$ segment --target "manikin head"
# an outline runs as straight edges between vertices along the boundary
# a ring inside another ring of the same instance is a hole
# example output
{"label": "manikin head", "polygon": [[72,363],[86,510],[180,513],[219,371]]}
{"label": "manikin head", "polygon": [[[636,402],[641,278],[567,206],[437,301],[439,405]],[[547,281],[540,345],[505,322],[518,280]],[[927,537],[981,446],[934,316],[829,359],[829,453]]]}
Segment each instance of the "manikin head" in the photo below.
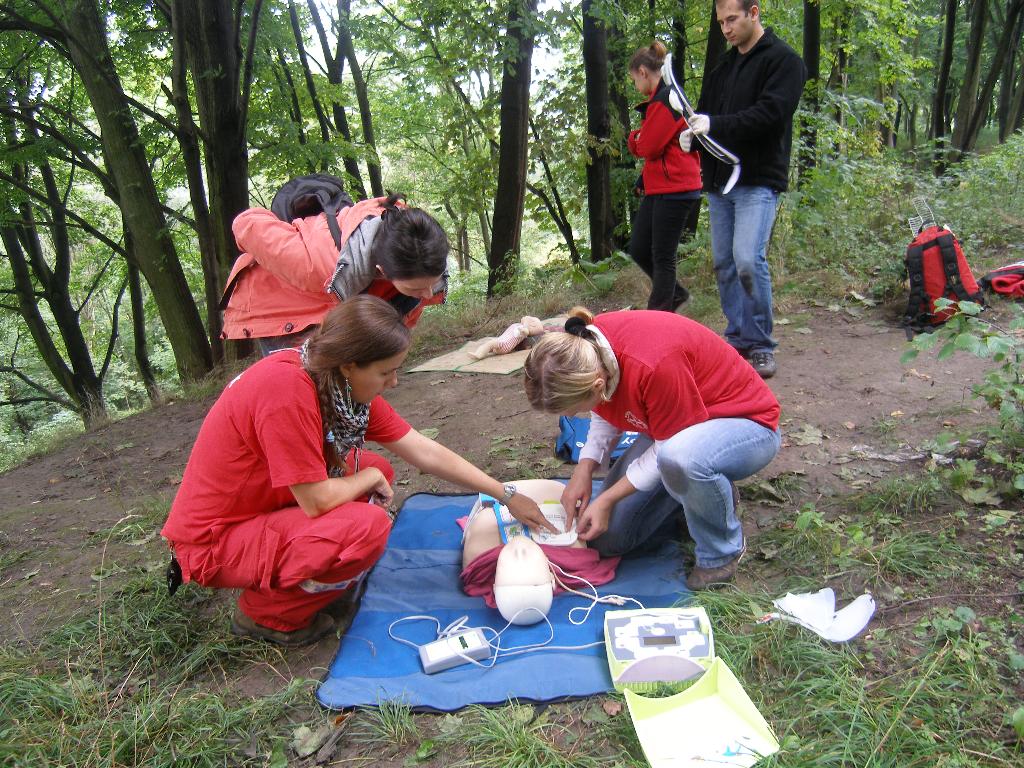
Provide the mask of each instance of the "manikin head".
{"label": "manikin head", "polygon": [[505,620],[517,625],[528,625],[537,623],[547,616],[552,603],[554,583],[548,559],[538,544],[524,536],[516,536],[503,546],[497,561],[493,591],[496,604],[500,613]]}

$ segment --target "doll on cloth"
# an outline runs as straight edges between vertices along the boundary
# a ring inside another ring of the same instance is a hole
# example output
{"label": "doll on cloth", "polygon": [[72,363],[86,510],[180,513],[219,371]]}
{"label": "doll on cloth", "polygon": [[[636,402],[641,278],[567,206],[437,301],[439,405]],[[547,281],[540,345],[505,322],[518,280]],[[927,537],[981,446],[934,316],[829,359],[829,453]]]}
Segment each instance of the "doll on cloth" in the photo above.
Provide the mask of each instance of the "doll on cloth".
{"label": "doll on cloth", "polygon": [[521,346],[525,340],[544,333],[546,329],[541,320],[532,316],[523,316],[519,322],[511,324],[499,337],[489,337],[481,340],[480,344],[473,350],[468,354],[476,360],[499,354],[508,354]]}

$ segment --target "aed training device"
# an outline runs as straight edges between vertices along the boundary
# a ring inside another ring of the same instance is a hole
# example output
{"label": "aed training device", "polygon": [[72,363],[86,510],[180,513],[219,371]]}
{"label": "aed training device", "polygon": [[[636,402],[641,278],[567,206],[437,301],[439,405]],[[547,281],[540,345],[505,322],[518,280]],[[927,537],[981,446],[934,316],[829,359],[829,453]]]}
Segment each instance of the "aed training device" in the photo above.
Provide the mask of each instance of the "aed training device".
{"label": "aed training device", "polygon": [[712,628],[706,610],[701,607],[609,611],[605,615],[605,643],[610,672],[616,690],[622,691],[628,689],[639,692],[650,692],[665,684],[681,684],[703,674],[715,658]]}
{"label": "aed training device", "polygon": [[486,659],[490,656],[490,647],[481,629],[473,628],[459,633],[444,637],[419,647],[419,656],[425,673],[432,674],[463,664]]}

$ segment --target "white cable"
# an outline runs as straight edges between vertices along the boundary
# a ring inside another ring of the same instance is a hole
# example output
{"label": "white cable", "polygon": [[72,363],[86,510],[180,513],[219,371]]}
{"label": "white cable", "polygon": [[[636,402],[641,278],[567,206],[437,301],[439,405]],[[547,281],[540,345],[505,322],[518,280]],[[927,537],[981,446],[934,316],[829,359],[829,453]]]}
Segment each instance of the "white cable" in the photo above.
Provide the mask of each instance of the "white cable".
{"label": "white cable", "polygon": [[[597,592],[596,587],[583,577],[569,573],[553,562],[549,565],[558,571],[566,578],[582,582],[593,590],[593,594],[584,593],[569,586],[552,570],[553,575],[558,584],[567,592],[584,598],[591,602],[589,606],[576,606],[569,610],[567,617],[572,624],[579,626],[587,621],[591,612],[599,603],[622,606],[629,602],[636,604],[641,609],[645,609],[644,604],[632,597],[617,595],[600,596]],[[577,610],[584,611],[583,618],[578,620],[573,619],[573,612]]]}

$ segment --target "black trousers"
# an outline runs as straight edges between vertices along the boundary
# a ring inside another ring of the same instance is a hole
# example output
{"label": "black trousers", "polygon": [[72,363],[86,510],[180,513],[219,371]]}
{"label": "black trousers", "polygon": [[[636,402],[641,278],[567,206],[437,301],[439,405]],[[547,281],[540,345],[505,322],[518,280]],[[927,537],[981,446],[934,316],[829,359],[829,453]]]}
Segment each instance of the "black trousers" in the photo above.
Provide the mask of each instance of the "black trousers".
{"label": "black trousers", "polygon": [[647,308],[653,310],[673,311],[688,298],[689,293],[677,280],[676,274],[678,245],[686,222],[694,210],[701,202],[699,197],[685,197],[679,194],[653,194],[644,196],[634,220],[629,249],[630,256],[652,281],[652,288]]}

